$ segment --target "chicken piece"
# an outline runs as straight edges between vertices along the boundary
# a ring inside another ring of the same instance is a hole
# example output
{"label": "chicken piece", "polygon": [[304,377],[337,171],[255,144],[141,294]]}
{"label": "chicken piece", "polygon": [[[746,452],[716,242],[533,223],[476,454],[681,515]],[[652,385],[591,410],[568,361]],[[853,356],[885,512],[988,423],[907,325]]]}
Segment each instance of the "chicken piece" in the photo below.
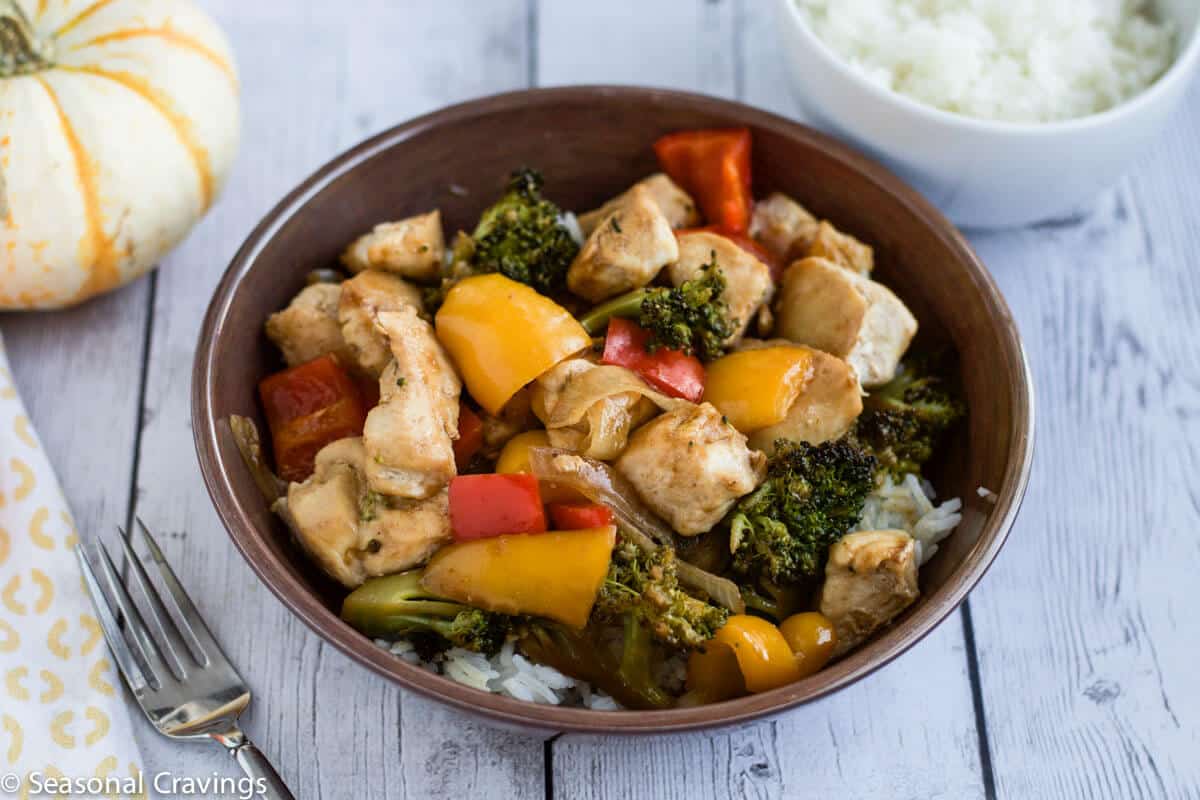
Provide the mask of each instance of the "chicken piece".
{"label": "chicken piece", "polygon": [[423,501],[390,501],[370,490],[364,474],[367,457],[362,438],[356,437],[334,441],[317,454],[314,474],[302,483],[290,483],[286,498],[276,501],[274,508],[288,523],[302,547],[325,572],[348,588],[357,587],[368,578],[402,571],[421,564],[452,537],[448,511],[448,494],[445,490]]}
{"label": "chicken piece", "polygon": [[864,387],[880,386],[891,380],[899,362],[917,332],[918,322],[904,304],[885,286],[820,258],[806,258],[791,265],[784,272],[775,308],[776,314],[775,335],[825,351],[848,362]]}
{"label": "chicken piece", "polygon": [[694,536],[708,531],[720,521],[739,498],[755,489],[765,476],[766,456],[748,447],[746,437],[730,425],[710,403],[683,404],[645,424],[633,434],[625,451],[614,464],[618,472],[630,481],[643,501],[681,535]]}
{"label": "chicken piece", "polygon": [[650,397],[659,397],[666,405],[673,402],[655,392],[629,370],[615,365],[598,365],[584,358],[572,358],[561,362],[538,378],[531,387],[532,411],[545,424],[551,445],[600,460],[612,460],[625,449],[631,431],[656,413],[658,406]]}
{"label": "chicken piece", "polygon": [[648,188],[638,185],[631,189],[620,204],[591,233],[569,268],[567,275],[568,288],[574,293],[595,302],[647,285],[665,266],[679,258],[679,248],[669,220],[658,207]]}
{"label": "chicken piece", "polygon": [[430,282],[439,278],[445,252],[445,245],[439,210],[435,210],[424,214],[410,217],[400,221],[381,223],[351,244],[341,255],[341,261],[352,272],[374,269],[394,273],[420,282]]}
{"label": "chicken piece", "polygon": [[693,227],[699,224],[700,218],[692,198],[666,175],[662,173],[656,173],[638,182],[625,192],[609,200],[599,208],[579,215],[578,222],[585,237],[590,235],[603,220],[625,202],[635,187],[643,187],[648,190],[656,205],[666,218],[671,227],[677,229]]}
{"label": "chicken piece", "polygon": [[873,249],[850,235],[842,233],[827,221],[821,221],[804,255],[808,257],[824,258],[829,261],[864,277],[869,277],[874,267]]}
{"label": "chicken piece", "polygon": [[375,319],[380,312],[397,310],[403,307],[410,306],[420,311],[422,307],[422,298],[420,290],[397,276],[376,270],[367,270],[343,283],[337,314],[341,327],[341,335],[351,356],[351,362],[366,374],[378,379],[392,358],[386,335],[376,326]]}
{"label": "chicken piece", "polygon": [[269,316],[265,328],[266,334],[280,350],[288,366],[294,366],[331,353],[336,355],[347,365],[353,364],[352,352],[346,347],[338,318],[338,308],[342,290],[340,285],[333,283],[316,283],[306,287],[297,294],[286,308]]}
{"label": "chicken piece", "polygon": [[776,191],[755,204],[749,230],[750,235],[779,261],[785,262],[806,253],[817,233],[819,225],[818,220],[794,199]]}
{"label": "chicken piece", "polygon": [[826,576],[820,597],[820,612],[833,623],[837,638],[834,656],[843,654],[858,646],[877,630],[888,623],[917,599],[919,592],[915,542],[907,532],[899,530],[879,530],[849,533],[831,547],[826,567]]}
{"label": "chicken piece", "polygon": [[861,388],[853,371],[847,363],[836,357],[817,350],[811,350],[813,360],[810,374],[789,409],[785,418],[777,424],[754,431],[749,437],[749,446],[770,456],[774,454],[774,441],[779,438],[816,444],[839,438],[850,430],[863,408]]}
{"label": "chicken piece", "polygon": [[387,336],[393,357],[380,379],[381,403],[368,413],[363,435],[368,457],[366,475],[372,490],[384,495],[422,499],[436,494],[456,475],[453,441],[458,437],[458,417],[461,383],[430,324],[418,316],[414,307],[404,307],[397,311],[378,313],[378,326]]}
{"label": "chicken piece", "polygon": [[708,232],[694,232],[679,236],[679,258],[667,269],[671,283],[677,287],[699,275],[703,267],[715,259],[726,280],[724,297],[728,306],[730,319],[735,322],[734,332],[725,342],[730,347],[741,340],[760,307],[769,302],[775,289],[767,265],[723,236]]}

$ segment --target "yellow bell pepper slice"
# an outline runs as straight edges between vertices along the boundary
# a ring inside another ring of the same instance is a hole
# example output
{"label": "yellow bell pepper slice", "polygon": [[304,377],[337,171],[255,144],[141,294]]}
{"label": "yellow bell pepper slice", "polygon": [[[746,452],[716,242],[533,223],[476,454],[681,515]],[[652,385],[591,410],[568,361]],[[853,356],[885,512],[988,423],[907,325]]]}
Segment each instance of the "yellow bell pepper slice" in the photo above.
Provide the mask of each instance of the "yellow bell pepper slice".
{"label": "yellow bell pepper slice", "polygon": [[752,694],[780,687],[799,679],[800,673],[795,655],[783,635],[777,627],[764,619],[749,615],[734,615],[719,629],[714,637],[705,647],[714,645],[727,647],[732,650],[746,688]]}
{"label": "yellow bell pepper slice", "polygon": [[472,397],[488,412],[495,415],[518,390],[565,358],[589,346],[592,340],[584,329],[567,310],[528,286],[495,273],[463,279],[450,290],[435,319],[437,336],[452,358]]}
{"label": "yellow bell pepper slice", "polygon": [[535,448],[542,448],[551,447],[547,430],[534,430],[521,433],[515,436],[504,445],[498,457],[495,467],[495,473],[506,474],[531,473],[530,451]]}
{"label": "yellow bell pepper slice", "polygon": [[686,687],[690,695],[700,703],[713,703],[742,696],[747,693],[733,649],[727,645],[711,641],[691,652],[687,665]]}
{"label": "yellow bell pepper slice", "polygon": [[499,613],[535,615],[558,621],[578,629],[586,625],[597,594],[606,577],[616,537],[615,525],[600,528],[532,534],[507,535],[452,544],[439,550],[428,563],[422,581],[424,589],[436,595]]}
{"label": "yellow bell pepper slice", "polygon": [[[515,436],[506,443],[499,454],[495,467],[495,472],[501,474],[533,473],[530,462],[530,451],[535,448],[551,447],[548,434],[545,430],[535,430],[521,433]],[[550,482],[540,481],[541,496],[544,503],[561,503],[586,502],[587,498],[573,489]]]}
{"label": "yellow bell pepper slice", "polygon": [[828,662],[832,656],[837,644],[836,632],[831,620],[818,612],[804,612],[790,616],[781,623],[779,629],[795,656],[801,677],[807,677],[821,670]]}
{"label": "yellow bell pepper slice", "polygon": [[805,347],[779,346],[735,352],[711,362],[707,367],[707,376],[703,399],[718,409],[737,430],[747,434],[782,422],[811,376],[814,364],[813,352]]}

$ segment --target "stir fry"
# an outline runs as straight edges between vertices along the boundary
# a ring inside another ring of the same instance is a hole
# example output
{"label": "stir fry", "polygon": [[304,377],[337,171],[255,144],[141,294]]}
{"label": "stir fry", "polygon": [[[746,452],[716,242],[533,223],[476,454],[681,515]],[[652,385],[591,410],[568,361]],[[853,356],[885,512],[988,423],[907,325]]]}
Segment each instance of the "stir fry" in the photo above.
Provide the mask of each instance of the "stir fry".
{"label": "stir fry", "polygon": [[439,210],[380,224],[346,247],[337,269],[323,270],[264,326],[287,366],[258,385],[269,433],[270,458],[249,419],[230,420],[257,483],[313,562],[347,590],[342,618],[372,639],[410,643],[421,660],[460,650],[492,658],[502,647],[581,682],[628,708],[658,708],[714,702],[773,689],[813,674],[885,627],[918,598],[918,568],[958,519],[889,515],[888,496],[912,490],[914,509],[932,508],[921,472],[965,410],[955,390],[954,365],[936,354],[907,355],[919,323],[897,296],[873,277],[874,249],[779,192],[754,200],[749,130],[675,132],[652,144],[662,169],[592,211],[575,215],[552,202],[555,186],[530,167],[520,167],[471,230],[446,237]]}

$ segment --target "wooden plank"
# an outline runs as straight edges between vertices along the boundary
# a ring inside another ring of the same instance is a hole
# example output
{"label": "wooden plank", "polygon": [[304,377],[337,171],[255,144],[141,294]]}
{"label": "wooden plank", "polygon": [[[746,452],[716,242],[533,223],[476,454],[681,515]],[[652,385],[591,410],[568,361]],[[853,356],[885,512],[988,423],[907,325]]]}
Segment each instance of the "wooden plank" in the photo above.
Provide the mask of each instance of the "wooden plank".
{"label": "wooden plank", "polygon": [[[168,553],[219,637],[258,695],[247,720],[247,729],[273,760],[298,797],[514,797],[541,793],[544,781],[542,740],[498,731],[409,695],[365,672],[309,632],[261,586],[224,535],[197,473],[189,425],[190,370],[195,341],[208,297],[237,246],[264,212],[312,169],[367,134],[411,116],[477,94],[523,86],[527,78],[525,0],[480,4],[465,0],[443,0],[435,4],[357,3],[352,15],[337,4],[218,0],[208,3],[232,39],[239,58],[244,100],[243,151],[221,201],[188,242],[171,257],[158,285],[148,377],[148,423],[143,431],[138,510],[151,526],[165,533]],[[197,750],[186,757],[191,773],[237,774],[223,753]],[[176,767],[180,757],[177,747],[144,740],[149,769]]]}
{"label": "wooden plank", "polygon": [[[832,697],[765,722],[710,734],[642,740],[566,735],[552,743],[554,795],[573,798],[692,798],[829,796],[984,797],[984,788],[961,617],[957,614],[911,652],[881,672]],[[570,13],[562,4],[542,3],[539,31],[539,83],[622,82],[682,87],[718,95],[740,96],[783,113],[794,113],[770,24],[770,4],[675,0],[657,3],[621,0],[584,15]],[[575,28],[586,25],[588,46],[580,49]]]}
{"label": "wooden plank", "polygon": [[973,600],[982,692],[1000,797],[1196,797],[1200,790],[1200,697],[1195,680],[1200,621],[1183,594],[1200,569],[1195,533],[1200,522],[1200,496],[1194,479],[1200,462],[1200,354],[1190,333],[1200,321],[1200,276],[1194,264],[1200,241],[1194,220],[1200,211],[1200,91],[1197,85],[1171,130],[1121,186],[1098,200],[1082,219],[1014,233],[973,237],[1015,309],[1034,369],[1038,398],[1037,462],[1028,498],[1008,546]]}
{"label": "wooden plank", "polygon": [[87,534],[106,531],[125,521],[129,505],[150,284],[148,277],[73,310],[0,315],[0,323],[17,385],[81,530]]}

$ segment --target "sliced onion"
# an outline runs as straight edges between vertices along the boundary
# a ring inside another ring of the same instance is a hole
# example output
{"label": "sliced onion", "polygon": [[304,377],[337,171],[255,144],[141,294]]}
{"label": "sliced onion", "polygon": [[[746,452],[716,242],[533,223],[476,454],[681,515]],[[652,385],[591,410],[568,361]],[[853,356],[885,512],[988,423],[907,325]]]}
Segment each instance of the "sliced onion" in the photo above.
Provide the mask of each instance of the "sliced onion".
{"label": "sliced onion", "polygon": [[267,465],[262,451],[260,435],[255,423],[249,418],[232,414],[228,419],[228,423],[242,458],[261,492],[270,504],[286,493],[287,483],[274,474]]}
{"label": "sliced onion", "polygon": [[[530,465],[534,475],[540,480],[577,490],[594,502],[604,504],[611,509],[625,535],[645,550],[652,551],[661,545],[674,547],[674,532],[643,504],[628,481],[607,464],[556,448],[532,448],[530,452]],[[680,559],[676,561],[679,580],[687,587],[702,591],[718,604],[738,614],[746,610],[740,592],[733,582],[710,573]]]}

